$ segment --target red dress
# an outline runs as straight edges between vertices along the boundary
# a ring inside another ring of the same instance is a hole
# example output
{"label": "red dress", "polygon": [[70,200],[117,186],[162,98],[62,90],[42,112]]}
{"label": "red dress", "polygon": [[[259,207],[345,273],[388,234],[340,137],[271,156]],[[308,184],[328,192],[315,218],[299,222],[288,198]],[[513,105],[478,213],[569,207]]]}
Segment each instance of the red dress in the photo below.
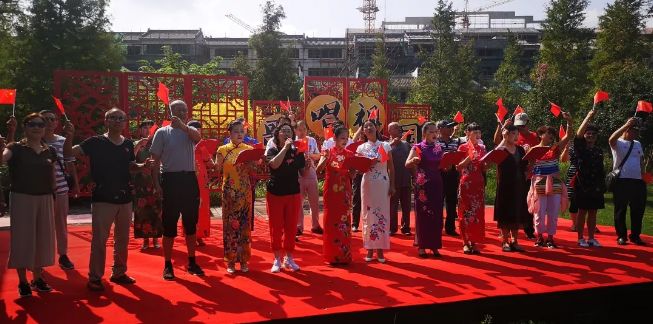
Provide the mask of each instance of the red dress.
{"label": "red dress", "polygon": [[484,146],[480,144],[473,145],[469,142],[458,147],[458,151],[467,152],[473,161],[462,170],[460,180],[458,194],[458,216],[461,234],[463,237],[467,237],[471,242],[482,242],[485,236],[485,214],[484,193],[485,181],[483,175],[482,162],[479,160],[485,155],[486,151]]}
{"label": "red dress", "polygon": [[196,147],[195,152],[195,159],[196,173],[199,187],[200,195],[199,215],[196,232],[197,238],[205,238],[209,236],[210,230],[210,219],[211,215],[210,206],[210,199],[208,175],[206,163],[211,157],[211,153],[206,151],[206,149]]}
{"label": "red dress", "polygon": [[344,168],[343,163],[347,156],[352,156],[353,153],[343,148],[335,147],[329,150],[326,168],[326,175],[323,190],[324,208],[323,225],[324,223],[323,244],[323,251],[325,260],[330,263],[346,264],[351,262],[352,258],[351,247],[351,200],[352,196],[351,187],[351,181],[348,169]]}

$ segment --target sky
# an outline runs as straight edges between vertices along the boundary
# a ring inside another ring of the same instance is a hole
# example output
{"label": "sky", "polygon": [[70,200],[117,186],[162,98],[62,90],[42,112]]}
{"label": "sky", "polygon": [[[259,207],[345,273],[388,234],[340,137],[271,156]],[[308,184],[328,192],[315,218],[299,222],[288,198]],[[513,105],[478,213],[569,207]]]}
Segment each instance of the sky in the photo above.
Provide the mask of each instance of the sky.
{"label": "sky", "polygon": [[[113,32],[145,31],[149,28],[154,29],[202,29],[205,36],[218,37],[247,37],[251,33],[225,16],[232,14],[256,29],[261,23],[261,5],[265,0],[110,0],[109,14],[111,18]],[[286,18],[282,23],[281,31],[287,34],[303,34],[310,37],[344,37],[346,28],[364,28],[363,15],[356,9],[362,5],[363,0],[277,0],[276,3],[284,7]],[[403,21],[405,17],[432,16],[437,0],[377,0],[377,5],[381,11],[377,13],[376,27],[380,27],[381,21]],[[498,11],[515,11],[517,15],[531,15],[538,20],[545,19],[545,8],[550,0],[515,0],[488,9]],[[595,27],[598,23],[598,19],[609,0],[591,0],[586,15],[586,26]],[[497,0],[469,0],[470,11],[499,1]],[[453,8],[461,11],[464,7],[465,0],[453,0]],[[650,20],[647,26],[653,26]]]}

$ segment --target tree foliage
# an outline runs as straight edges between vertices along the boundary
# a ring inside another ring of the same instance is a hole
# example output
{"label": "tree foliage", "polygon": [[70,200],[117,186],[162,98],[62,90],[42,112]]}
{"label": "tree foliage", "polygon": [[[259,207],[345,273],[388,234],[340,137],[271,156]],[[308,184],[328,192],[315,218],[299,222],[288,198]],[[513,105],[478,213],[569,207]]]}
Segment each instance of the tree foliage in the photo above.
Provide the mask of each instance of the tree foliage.
{"label": "tree foliage", "polygon": [[259,32],[250,38],[250,47],[254,49],[258,59],[256,65],[252,70],[250,80],[251,98],[255,100],[275,100],[287,98],[291,100],[297,100],[299,96],[298,90],[299,86],[298,76],[289,55],[289,50],[282,46],[281,38],[283,34],[279,30],[282,20],[286,17],[282,6],[268,0],[262,7],[263,15],[263,22]]}
{"label": "tree foliage", "polygon": [[26,23],[18,27],[17,34],[18,49],[16,56],[18,60],[14,81],[17,88],[19,101],[25,110],[38,110],[52,105],[53,72],[58,69],[83,70],[119,70],[123,61],[123,50],[118,39],[109,32],[110,23],[106,14],[107,0],[62,0],[58,1],[32,0],[30,3]]}
{"label": "tree foliage", "polygon": [[482,101],[474,84],[475,68],[477,61],[471,43],[462,43],[456,39],[454,31],[455,21],[455,13],[450,2],[439,0],[437,4],[432,22],[432,36],[434,47],[433,52],[426,55],[410,95],[409,101],[416,103],[427,103],[431,105],[433,118],[452,118],[457,110],[472,113],[476,113],[483,108]]}
{"label": "tree foliage", "polygon": [[506,107],[515,107],[523,104],[526,92],[525,87],[527,87],[527,80],[524,75],[525,69],[521,61],[522,51],[518,44],[514,35],[509,35],[505,49],[503,60],[496,72],[494,76],[494,81],[486,96],[489,102],[496,102],[497,98],[502,98]]}
{"label": "tree foliage", "polygon": [[585,16],[585,11],[588,5],[588,0],[552,0],[546,10],[547,14],[546,20],[543,26],[543,37],[539,60],[531,72],[531,78],[534,88],[529,92],[526,109],[533,124],[540,125],[558,123],[549,111],[551,102],[558,104],[565,110],[575,114],[580,108],[591,104],[588,94],[591,88],[589,80],[589,66],[588,62],[591,56],[590,43],[592,36],[592,31],[583,27]]}
{"label": "tree foliage", "polygon": [[164,56],[160,59],[155,60],[155,64],[159,67],[157,68],[150,65],[148,61],[144,60],[139,62],[140,63],[139,72],[148,72],[172,74],[183,74],[206,75],[223,75],[227,72],[219,68],[223,58],[219,56],[213,57],[210,61],[202,65],[192,64],[185,60],[181,54],[173,52],[172,48],[169,46],[162,46]]}
{"label": "tree foliage", "polygon": [[372,67],[370,73],[370,77],[382,79],[389,80],[391,73],[388,67],[389,65],[389,59],[387,58],[384,40],[381,34],[377,40],[375,47],[375,50],[372,56]]}

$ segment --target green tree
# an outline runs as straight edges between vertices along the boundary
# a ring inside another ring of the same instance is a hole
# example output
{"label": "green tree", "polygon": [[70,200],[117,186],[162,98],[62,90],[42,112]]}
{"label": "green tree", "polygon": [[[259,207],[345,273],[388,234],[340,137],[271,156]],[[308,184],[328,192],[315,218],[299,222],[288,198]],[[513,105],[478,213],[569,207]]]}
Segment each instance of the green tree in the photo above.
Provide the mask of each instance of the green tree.
{"label": "green tree", "polygon": [[[605,12],[599,19],[599,31],[596,41],[596,54],[591,62],[592,76],[595,88],[609,92],[611,99],[602,107],[598,108],[600,113],[597,117],[597,121],[602,127],[602,138],[608,137],[610,133],[623,124],[625,120],[633,115],[638,100],[645,99],[649,101],[653,100],[653,70],[646,60],[650,57],[651,49],[651,44],[647,44],[642,32],[645,26],[647,1],[637,0],[616,0],[611,4],[607,5]],[[645,142],[651,143],[653,136],[652,132],[647,132]]]}
{"label": "green tree", "polygon": [[234,70],[236,74],[236,75],[243,76],[250,78],[252,77],[252,69],[248,62],[247,57],[244,53],[240,52],[238,52],[233,64]]}
{"label": "green tree", "polygon": [[207,75],[224,75],[226,72],[220,68],[220,64],[224,58],[216,56],[206,63],[201,65],[196,64],[192,64],[185,60],[181,54],[173,52],[172,48],[169,46],[162,46],[163,54],[163,58],[155,60],[155,63],[158,68],[153,67],[147,60],[142,60],[138,62],[140,65],[138,69],[141,72],[147,72],[171,74],[184,74]]}
{"label": "green tree", "polygon": [[250,82],[251,98],[255,100],[275,100],[289,98],[292,100],[296,100],[300,97],[298,92],[299,86],[298,76],[290,58],[288,49],[282,47],[281,38],[282,34],[279,30],[282,20],[286,17],[282,5],[276,5],[273,1],[268,1],[262,6],[263,16],[263,23],[258,33],[254,34],[250,39],[250,47],[254,49],[258,60],[251,74]]}
{"label": "green tree", "polygon": [[26,24],[19,27],[17,35],[19,44],[17,70],[15,78],[19,101],[30,110],[38,110],[52,105],[53,72],[58,69],[85,70],[119,70],[123,61],[123,50],[118,39],[108,31],[110,23],[106,13],[108,2],[104,0],[62,0],[58,1],[40,0],[31,0],[28,17]]}
{"label": "green tree", "polygon": [[[25,17],[19,5],[19,1],[5,1],[0,3],[0,88],[16,88],[15,82],[16,68],[18,60],[17,56],[18,44],[16,36],[16,27],[23,23]],[[12,113],[12,109],[6,109],[3,107],[0,111],[0,119],[5,120]],[[0,128],[4,132],[5,124],[1,123]],[[17,107],[19,113],[22,106]]]}
{"label": "green tree", "polygon": [[415,103],[426,103],[431,105],[433,119],[452,118],[457,110],[461,110],[467,116],[475,115],[479,116],[492,115],[483,104],[474,81],[477,60],[474,54],[472,42],[462,43],[456,40],[454,31],[455,21],[455,13],[450,2],[439,0],[437,4],[432,22],[432,37],[434,45],[434,51],[424,57],[424,62],[419,69],[419,73],[409,97],[409,101]]}
{"label": "green tree", "polygon": [[587,94],[592,86],[588,76],[589,68],[588,62],[591,55],[590,44],[592,33],[589,29],[582,27],[585,17],[585,11],[588,4],[588,0],[552,0],[547,9],[547,17],[543,25],[543,37],[539,60],[531,72],[531,78],[534,88],[529,92],[526,109],[533,125],[551,124],[555,119],[549,111],[550,107],[549,101],[554,102],[566,110],[576,115],[580,107],[587,106],[588,102]]}
{"label": "green tree", "polygon": [[525,68],[521,62],[522,52],[514,35],[510,35],[508,39],[504,54],[503,60],[496,72],[494,76],[494,81],[486,96],[490,103],[495,103],[498,97],[503,99],[504,104],[508,107],[515,107],[522,104],[526,93],[524,87],[528,84],[524,74]]}
{"label": "green tree", "polygon": [[370,77],[382,79],[389,80],[391,72],[388,67],[389,65],[389,60],[386,55],[385,43],[382,35],[380,35],[376,43],[375,50],[372,56],[372,67],[370,73]]}

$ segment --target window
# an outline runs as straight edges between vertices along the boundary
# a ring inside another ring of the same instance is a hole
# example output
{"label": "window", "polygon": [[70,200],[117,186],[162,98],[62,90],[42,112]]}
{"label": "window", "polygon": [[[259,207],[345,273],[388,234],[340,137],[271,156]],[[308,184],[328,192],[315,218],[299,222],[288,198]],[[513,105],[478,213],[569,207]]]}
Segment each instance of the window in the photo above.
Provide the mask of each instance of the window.
{"label": "window", "polygon": [[322,49],[309,49],[308,52],[308,58],[342,58],[342,49],[338,48],[324,48]]}
{"label": "window", "polygon": [[288,54],[291,59],[298,59],[299,57],[299,49],[295,48],[289,48],[288,50]]}
{"label": "window", "polygon": [[224,58],[231,59],[237,57],[239,53],[241,53],[246,56],[248,55],[248,49],[246,48],[216,48],[214,52],[214,56],[219,56]]}
{"label": "window", "polygon": [[132,46],[127,46],[127,55],[140,55],[141,53],[141,46],[137,46],[131,45]]}
{"label": "window", "polygon": [[191,52],[191,45],[183,44],[175,44],[177,45],[172,45],[171,48],[174,53],[185,54],[190,54]]}
{"label": "window", "polygon": [[163,54],[162,44],[148,44],[150,45],[146,45],[146,54]]}
{"label": "window", "polygon": [[308,52],[308,58],[320,58],[320,50],[318,49],[309,49]]}

